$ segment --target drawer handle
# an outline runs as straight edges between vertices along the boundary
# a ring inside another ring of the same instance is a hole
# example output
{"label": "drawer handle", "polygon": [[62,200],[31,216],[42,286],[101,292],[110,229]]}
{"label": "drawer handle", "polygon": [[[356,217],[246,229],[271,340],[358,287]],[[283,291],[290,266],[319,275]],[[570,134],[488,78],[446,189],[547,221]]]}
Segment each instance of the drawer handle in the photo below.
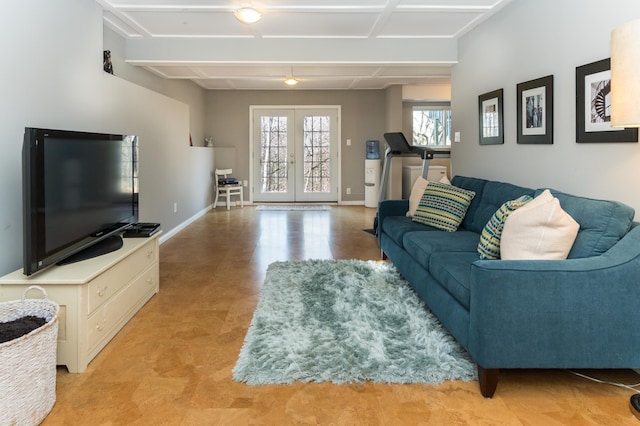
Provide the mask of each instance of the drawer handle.
{"label": "drawer handle", "polygon": [[101,297],[105,295],[107,291],[108,288],[106,284],[103,288],[97,290],[97,294]]}
{"label": "drawer handle", "polygon": [[154,278],[151,277],[147,278],[147,282],[149,285],[153,285],[154,280],[152,279]]}
{"label": "drawer handle", "polygon": [[105,327],[106,323],[106,320],[103,320],[97,323],[96,328],[98,331],[103,331]]}
{"label": "drawer handle", "polygon": [[147,258],[151,259],[152,258],[153,258],[154,251],[153,250],[149,250],[147,254]]}

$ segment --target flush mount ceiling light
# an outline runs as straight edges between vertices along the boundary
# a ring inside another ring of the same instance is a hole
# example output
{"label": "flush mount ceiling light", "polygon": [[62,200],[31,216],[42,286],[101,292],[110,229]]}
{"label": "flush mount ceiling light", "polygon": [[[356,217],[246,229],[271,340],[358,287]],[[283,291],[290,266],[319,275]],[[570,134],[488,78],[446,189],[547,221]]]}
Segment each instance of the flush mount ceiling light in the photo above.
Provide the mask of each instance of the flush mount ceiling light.
{"label": "flush mount ceiling light", "polygon": [[286,79],[285,78],[284,83],[290,86],[294,86],[298,84],[299,81],[296,79],[292,77],[290,77]]}
{"label": "flush mount ceiling light", "polygon": [[234,12],[234,16],[242,23],[251,24],[256,22],[261,19],[261,13],[256,10],[252,8],[246,7],[248,8],[243,8],[239,9]]}

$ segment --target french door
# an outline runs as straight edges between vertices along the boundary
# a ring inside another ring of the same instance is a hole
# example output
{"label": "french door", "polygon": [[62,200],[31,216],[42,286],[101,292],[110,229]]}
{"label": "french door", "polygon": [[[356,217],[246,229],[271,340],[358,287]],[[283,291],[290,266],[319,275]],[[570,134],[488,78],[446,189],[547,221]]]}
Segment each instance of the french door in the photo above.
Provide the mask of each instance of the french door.
{"label": "french door", "polygon": [[339,130],[338,126],[340,106],[329,107],[252,107],[252,187],[253,202],[338,202],[338,164]]}

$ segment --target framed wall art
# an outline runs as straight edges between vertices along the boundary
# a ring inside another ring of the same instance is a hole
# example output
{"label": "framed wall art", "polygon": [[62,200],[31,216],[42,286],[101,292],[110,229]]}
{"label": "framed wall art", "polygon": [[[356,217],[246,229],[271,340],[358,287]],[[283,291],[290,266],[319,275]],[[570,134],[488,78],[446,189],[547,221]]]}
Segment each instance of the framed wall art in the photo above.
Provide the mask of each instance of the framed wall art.
{"label": "framed wall art", "polygon": [[576,68],[576,142],[581,143],[604,142],[638,142],[638,128],[614,128],[610,126],[611,118],[610,114],[611,104],[611,82],[610,59],[609,58],[581,66]]}
{"label": "framed wall art", "polygon": [[503,102],[503,89],[499,89],[494,91],[480,95],[478,100],[479,116],[479,142],[481,145],[504,144]]}
{"label": "framed wall art", "polygon": [[553,75],[545,77],[517,84],[517,144],[553,144]]}

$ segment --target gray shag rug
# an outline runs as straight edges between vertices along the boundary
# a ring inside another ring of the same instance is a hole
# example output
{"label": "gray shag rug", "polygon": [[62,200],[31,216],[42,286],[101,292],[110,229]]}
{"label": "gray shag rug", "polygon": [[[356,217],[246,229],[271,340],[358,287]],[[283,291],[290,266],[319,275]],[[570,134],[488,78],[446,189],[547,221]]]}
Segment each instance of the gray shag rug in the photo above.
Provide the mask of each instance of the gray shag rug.
{"label": "gray shag rug", "polygon": [[268,268],[261,296],[233,373],[234,380],[252,385],[273,384],[289,384],[296,381],[309,382],[358,383],[366,381],[385,383],[437,383],[455,379],[471,381],[476,379],[476,367],[467,354],[449,334],[403,279],[391,264],[354,260],[309,260],[303,261],[273,263]]}

